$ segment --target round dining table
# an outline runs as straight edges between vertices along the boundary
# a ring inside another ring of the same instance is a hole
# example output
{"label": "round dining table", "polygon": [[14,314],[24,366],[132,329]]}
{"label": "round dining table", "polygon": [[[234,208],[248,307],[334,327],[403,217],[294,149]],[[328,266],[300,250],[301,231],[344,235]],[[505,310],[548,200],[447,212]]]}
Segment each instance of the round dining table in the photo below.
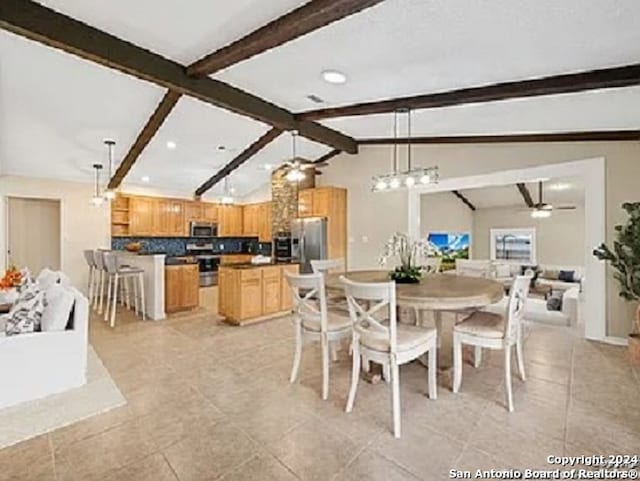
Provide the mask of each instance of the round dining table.
{"label": "round dining table", "polygon": [[[438,331],[439,345],[443,334],[442,313],[449,312],[472,311],[499,302],[504,297],[504,284],[488,278],[460,276],[455,274],[441,273],[435,273],[423,276],[419,283],[409,284],[396,283],[396,300],[398,307],[413,309],[416,317],[415,323],[423,323],[419,312],[428,311],[433,312],[434,320]],[[389,281],[389,271],[383,270],[362,270],[343,273],[331,273],[325,276],[325,286],[328,291],[338,292],[344,290],[340,279],[342,275],[353,282],[373,283]]]}

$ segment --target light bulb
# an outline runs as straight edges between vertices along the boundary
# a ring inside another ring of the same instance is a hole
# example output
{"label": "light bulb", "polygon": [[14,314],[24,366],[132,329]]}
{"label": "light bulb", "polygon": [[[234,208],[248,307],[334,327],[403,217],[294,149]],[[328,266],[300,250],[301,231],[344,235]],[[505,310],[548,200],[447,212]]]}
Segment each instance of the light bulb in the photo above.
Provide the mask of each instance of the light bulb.
{"label": "light bulb", "polygon": [[399,187],[400,186],[400,182],[399,179],[395,178],[393,178],[390,182],[390,188],[395,189]]}
{"label": "light bulb", "polygon": [[412,176],[408,176],[405,181],[405,185],[408,187],[411,187],[415,185],[415,180]]}
{"label": "light bulb", "polygon": [[116,195],[115,191],[108,189],[110,190],[105,191],[104,196],[105,199],[107,200],[111,200],[115,199]]}
{"label": "light bulb", "polygon": [[379,179],[376,183],[375,185],[375,189],[379,191],[385,190],[387,188],[387,184],[383,179]]}
{"label": "light bulb", "polygon": [[292,169],[287,173],[286,178],[288,181],[293,182],[298,182],[305,179],[305,174],[299,170],[297,169]]}
{"label": "light bulb", "polygon": [[105,199],[101,196],[94,196],[91,201],[92,202],[94,206],[99,206],[103,204],[104,200]]}
{"label": "light bulb", "polygon": [[423,184],[429,184],[431,181],[431,179],[429,175],[425,174],[420,179],[420,183]]}
{"label": "light bulb", "polygon": [[550,210],[538,209],[535,210],[531,212],[531,217],[534,218],[542,219],[543,218],[547,218],[551,217],[552,213]]}

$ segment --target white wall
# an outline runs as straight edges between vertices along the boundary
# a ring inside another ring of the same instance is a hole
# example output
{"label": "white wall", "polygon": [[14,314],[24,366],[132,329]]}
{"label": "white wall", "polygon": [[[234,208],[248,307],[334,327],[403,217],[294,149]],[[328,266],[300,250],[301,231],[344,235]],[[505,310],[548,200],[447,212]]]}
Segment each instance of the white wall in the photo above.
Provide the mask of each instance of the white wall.
{"label": "white wall", "polygon": [[448,232],[459,233],[466,232],[473,235],[474,212],[451,192],[443,192],[441,193],[426,194],[421,196],[421,238],[425,237],[431,232]]}
{"label": "white wall", "polygon": [[[511,169],[599,157],[606,158],[606,185],[607,241],[614,239],[614,226],[626,218],[620,206],[625,201],[640,201],[639,178],[640,180],[640,142],[578,142],[573,143],[523,143],[501,144],[437,145],[415,145],[414,164],[424,166],[439,165],[441,177],[460,177],[494,172]],[[341,154],[330,161],[330,166],[324,169],[319,181],[323,185],[333,185],[347,188],[349,201],[348,224],[349,245],[348,260],[350,268],[376,268],[376,260],[385,241],[393,231],[407,231],[407,193],[370,193],[371,176],[390,171],[391,146],[361,146],[358,155]],[[609,270],[607,282],[607,335],[625,337],[629,329],[635,306],[619,299],[617,285]]]}
{"label": "white wall", "polygon": [[[0,176],[0,248],[2,253],[0,257],[0,271],[6,268],[7,237],[6,196],[56,199],[61,200],[62,234],[62,269],[71,279],[75,286],[84,291],[86,286],[88,270],[82,253],[84,249],[106,248],[110,246],[110,228],[109,209],[107,205],[96,208],[90,202],[93,192],[93,184],[10,176]],[[38,227],[33,226],[33,235],[38,235]]]}
{"label": "white wall", "polygon": [[579,265],[584,265],[584,254],[585,222],[584,209],[581,205],[575,210],[556,210],[549,219],[533,219],[528,211],[518,207],[512,206],[481,209],[476,210],[474,218],[474,234],[472,240],[474,258],[490,258],[490,228],[536,228],[536,252],[538,264],[566,265],[570,266]]}

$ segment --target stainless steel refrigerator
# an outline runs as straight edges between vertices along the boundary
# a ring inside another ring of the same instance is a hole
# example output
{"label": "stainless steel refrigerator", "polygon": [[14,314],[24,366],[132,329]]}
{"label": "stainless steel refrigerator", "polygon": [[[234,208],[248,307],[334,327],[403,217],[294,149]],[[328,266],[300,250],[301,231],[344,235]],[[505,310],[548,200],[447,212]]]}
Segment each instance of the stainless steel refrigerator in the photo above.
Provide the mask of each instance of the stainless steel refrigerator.
{"label": "stainless steel refrigerator", "polygon": [[312,272],[310,261],[327,259],[327,218],[313,217],[315,218],[307,218],[295,219],[291,223],[292,261],[300,263],[302,273],[308,273]]}

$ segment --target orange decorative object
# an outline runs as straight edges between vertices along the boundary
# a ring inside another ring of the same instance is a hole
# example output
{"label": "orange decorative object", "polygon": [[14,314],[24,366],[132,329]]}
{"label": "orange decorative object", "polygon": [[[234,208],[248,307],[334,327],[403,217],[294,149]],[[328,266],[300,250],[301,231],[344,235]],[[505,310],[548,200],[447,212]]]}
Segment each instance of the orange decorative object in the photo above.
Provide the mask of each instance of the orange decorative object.
{"label": "orange decorative object", "polygon": [[19,286],[22,282],[22,275],[15,266],[10,266],[6,271],[4,275],[0,281],[0,290],[6,290],[14,288]]}

